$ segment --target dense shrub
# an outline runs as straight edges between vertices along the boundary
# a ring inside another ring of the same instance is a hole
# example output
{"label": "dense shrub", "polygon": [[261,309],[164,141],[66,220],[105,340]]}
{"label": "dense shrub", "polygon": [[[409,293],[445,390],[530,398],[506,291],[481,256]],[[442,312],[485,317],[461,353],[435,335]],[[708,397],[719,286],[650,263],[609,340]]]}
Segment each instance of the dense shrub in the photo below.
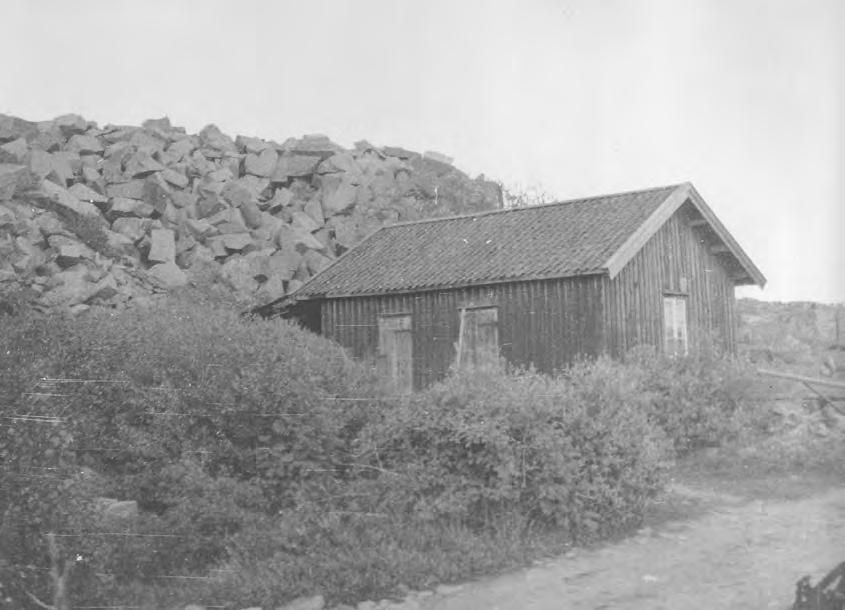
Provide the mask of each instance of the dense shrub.
{"label": "dense shrub", "polygon": [[[743,426],[742,367],[717,358],[671,360],[638,353],[626,365],[606,360],[576,366],[556,378],[489,365],[455,373],[429,390],[401,399],[389,398],[369,368],[353,362],[338,346],[283,322],[252,320],[196,291],[130,311],[91,311],[76,318],[19,314],[0,318],[0,490],[0,577],[20,608],[30,593],[50,599],[48,533],[60,533],[62,559],[70,561],[73,602],[103,605],[149,599],[152,606],[179,602],[171,576],[188,577],[183,592],[190,600],[216,605],[273,605],[316,590],[347,602],[384,595],[399,583],[419,588],[510,567],[538,552],[553,552],[572,539],[587,540],[637,525],[647,499],[659,489],[671,455],[736,434]],[[95,508],[98,497],[139,500],[141,514],[121,530],[105,524]]]}
{"label": "dense shrub", "polygon": [[572,369],[566,379],[489,367],[456,373],[430,389],[388,406],[365,428],[347,480],[320,503],[307,502],[274,518],[274,528],[246,529],[231,539],[227,577],[219,583],[219,591],[236,592],[243,602],[269,604],[283,597],[307,593],[309,584],[319,580],[325,593],[347,601],[384,595],[398,582],[417,588],[511,567],[514,560],[536,552],[560,550],[562,540],[589,540],[638,525],[647,499],[659,490],[668,462],[668,446],[660,430],[651,425],[635,387],[641,379],[629,369],[605,360]]}
{"label": "dense shrub", "polygon": [[685,358],[675,358],[657,355],[652,350],[639,350],[631,354],[627,366],[640,378],[638,391],[652,421],[663,430],[672,441],[678,454],[682,455],[699,448],[716,446],[765,428],[766,420],[764,412],[753,399],[754,369],[743,360],[724,355],[707,347]]}
{"label": "dense shrub", "polygon": [[664,465],[663,438],[649,423],[635,393],[630,392],[632,382],[621,374],[624,370],[604,361],[573,368],[568,379],[555,379],[529,372],[504,373],[494,367],[455,375],[393,409],[372,432],[372,455],[384,469],[398,473],[392,505],[423,519],[447,519],[478,528],[494,527],[499,518],[516,513],[527,517],[527,523],[539,527],[566,527],[574,537],[583,537],[629,525],[640,518],[644,501],[659,488]]}
{"label": "dense shrub", "polygon": [[[352,362],[339,347],[285,323],[252,320],[189,296],[122,313],[95,311],[80,317],[3,316],[0,320],[0,425],[0,485],[5,493],[0,497],[1,531],[27,536],[2,547],[8,565],[32,567],[24,580],[40,581],[32,590],[42,593],[47,562],[43,535],[59,531],[68,534],[60,539],[65,557],[80,556],[91,539],[98,540],[96,554],[86,549],[84,555],[101,561],[98,570],[123,581],[133,578],[153,580],[163,574],[198,574],[223,558],[227,539],[258,516],[296,506],[301,497],[320,497],[327,481],[336,479],[336,464],[348,462],[356,434],[365,421],[368,402],[336,400],[373,395],[369,372]],[[65,488],[82,466],[102,475],[103,486],[86,494],[89,501],[101,496],[138,500],[144,515],[115,545],[95,532],[96,519],[74,525],[65,517],[81,513],[69,504]],[[4,578],[21,581],[19,573]]]}

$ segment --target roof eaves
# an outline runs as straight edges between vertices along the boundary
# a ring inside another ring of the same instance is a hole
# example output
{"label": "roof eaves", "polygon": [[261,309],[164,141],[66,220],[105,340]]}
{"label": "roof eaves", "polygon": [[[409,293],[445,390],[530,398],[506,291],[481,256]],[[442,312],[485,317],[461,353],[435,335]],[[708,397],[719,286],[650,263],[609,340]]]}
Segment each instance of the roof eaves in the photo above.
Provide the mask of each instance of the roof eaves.
{"label": "roof eaves", "polygon": [[465,288],[512,283],[561,279],[607,274],[607,268],[588,269],[562,274],[550,274],[530,276],[522,276],[497,279],[485,279],[473,281],[411,287],[405,288],[376,291],[337,293],[328,292],[303,295],[298,300],[331,299],[350,298],[408,294]]}
{"label": "roof eaves", "polygon": [[736,280],[737,285],[756,284],[762,288],[767,280],[716,216],[689,181],[679,185],[630,237],[611,256],[605,265],[612,280],[622,269],[680,206],[688,200],[691,201],[747,274],[749,282],[741,278]]}
{"label": "roof eaves", "polygon": [[761,272],[717,217],[694,187],[690,183],[690,199],[717,235],[723,242],[748,275],[751,282],[736,282],[740,284],[755,284],[761,288],[765,286],[767,280]]}

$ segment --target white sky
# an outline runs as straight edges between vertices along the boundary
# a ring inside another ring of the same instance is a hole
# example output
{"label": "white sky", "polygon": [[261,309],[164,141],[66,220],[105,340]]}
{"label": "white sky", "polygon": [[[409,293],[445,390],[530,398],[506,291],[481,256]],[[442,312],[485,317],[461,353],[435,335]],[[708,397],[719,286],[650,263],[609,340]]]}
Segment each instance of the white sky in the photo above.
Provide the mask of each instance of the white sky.
{"label": "white sky", "polygon": [[845,301],[845,212],[841,192],[845,134],[843,115],[843,4],[837,0],[588,0],[554,1],[368,0],[330,1],[0,0],[1,112],[39,121],[72,111],[100,123],[135,124],[164,114],[193,133],[212,121],[226,132],[279,140],[317,131],[348,147],[357,139],[449,154],[462,170],[525,185],[540,185],[560,199],[691,181],[769,279],[765,291],[742,289],[737,294],[775,300]]}

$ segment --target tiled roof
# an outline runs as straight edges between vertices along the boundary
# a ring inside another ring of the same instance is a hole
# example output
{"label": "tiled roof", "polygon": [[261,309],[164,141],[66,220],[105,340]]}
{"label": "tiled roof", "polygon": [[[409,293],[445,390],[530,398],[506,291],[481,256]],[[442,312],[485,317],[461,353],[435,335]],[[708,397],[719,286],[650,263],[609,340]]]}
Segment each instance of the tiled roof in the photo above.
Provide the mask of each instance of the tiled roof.
{"label": "tiled roof", "polygon": [[603,266],[614,252],[626,241],[678,186],[672,186],[567,201],[559,203],[393,225],[375,232],[294,293],[294,298],[334,297],[424,290],[499,282],[582,275],[604,272]]}

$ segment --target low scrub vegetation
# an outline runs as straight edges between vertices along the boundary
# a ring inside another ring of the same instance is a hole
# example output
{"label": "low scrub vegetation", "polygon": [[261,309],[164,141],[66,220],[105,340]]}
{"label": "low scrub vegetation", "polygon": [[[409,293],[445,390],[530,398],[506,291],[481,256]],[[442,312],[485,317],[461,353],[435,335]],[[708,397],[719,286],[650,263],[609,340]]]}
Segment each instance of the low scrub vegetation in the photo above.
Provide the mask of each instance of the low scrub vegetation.
{"label": "low scrub vegetation", "polygon": [[[647,500],[659,491],[674,457],[758,426],[742,399],[742,367],[713,356],[673,361],[638,353],[626,365],[605,360],[578,365],[555,378],[495,365],[457,373],[426,391],[399,400],[382,388],[371,369],[352,361],[338,346],[283,322],[248,319],[197,294],[185,293],[149,307],[124,312],[92,311],[73,319],[22,314],[0,316],[0,516],[0,584],[9,608],[56,601],[58,584],[75,605],[104,605],[144,601],[155,606],[191,601],[227,607],[279,604],[295,596],[320,592],[331,600],[348,602],[389,595],[401,585],[419,588],[508,568],[579,543],[619,533],[640,524]],[[102,513],[102,498],[138,501],[138,515],[117,522]]]}
{"label": "low scrub vegetation", "polygon": [[657,356],[650,350],[636,350],[629,357],[627,366],[620,366],[620,370],[628,370],[637,378],[636,389],[652,423],[664,431],[672,443],[676,455],[683,456],[695,450],[753,438],[766,431],[769,419],[755,392],[754,369],[745,361],[724,356],[714,349],[705,347],[695,354],[685,358],[669,358]]}

